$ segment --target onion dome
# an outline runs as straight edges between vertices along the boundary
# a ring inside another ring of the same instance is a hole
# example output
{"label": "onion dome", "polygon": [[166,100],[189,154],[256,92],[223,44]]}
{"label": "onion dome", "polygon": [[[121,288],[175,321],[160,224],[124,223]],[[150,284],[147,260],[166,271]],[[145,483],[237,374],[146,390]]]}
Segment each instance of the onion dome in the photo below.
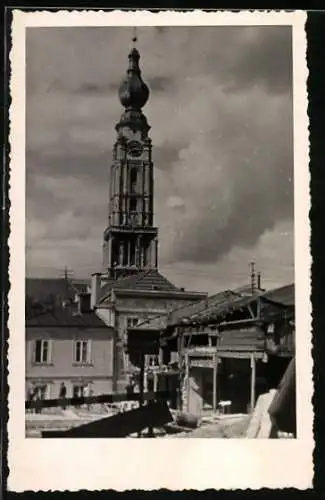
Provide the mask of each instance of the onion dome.
{"label": "onion dome", "polygon": [[129,64],[126,77],[121,84],[119,90],[119,98],[122,105],[126,108],[131,108],[139,110],[145,105],[149,97],[149,90],[147,86],[143,81],[141,77],[141,71],[139,67],[139,63],[140,55],[137,49],[133,48],[128,56]]}

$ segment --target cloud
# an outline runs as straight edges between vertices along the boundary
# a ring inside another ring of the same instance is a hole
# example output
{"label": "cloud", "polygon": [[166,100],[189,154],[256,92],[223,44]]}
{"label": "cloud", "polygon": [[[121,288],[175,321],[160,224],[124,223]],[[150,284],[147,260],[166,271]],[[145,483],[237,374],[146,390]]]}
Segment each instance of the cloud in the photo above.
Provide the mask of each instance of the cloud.
{"label": "cloud", "polygon": [[276,27],[269,26],[256,28],[250,27],[244,28],[238,35],[238,49],[227,59],[224,77],[227,90],[230,91],[242,90],[256,85],[265,88],[266,92],[280,94],[292,91],[292,37],[291,28],[282,26]]}
{"label": "cloud", "polygon": [[99,94],[103,93],[107,94],[109,92],[115,92],[119,89],[120,82],[107,82],[102,84],[98,84],[95,82],[88,81],[90,82],[85,82],[81,84],[78,88],[74,89],[70,89],[72,93],[81,94]]}
{"label": "cloud", "polygon": [[172,88],[173,79],[166,76],[160,76],[156,75],[158,76],[153,76],[146,80],[147,85],[148,84],[150,91],[165,91],[170,90],[171,86]]}
{"label": "cloud", "polygon": [[[277,95],[267,96],[263,90],[256,88],[249,92],[232,94],[225,101],[223,91],[216,88],[210,92],[208,102],[203,99],[205,91],[200,82],[192,80],[187,91],[196,96],[196,101],[189,100],[188,104],[180,102],[178,111],[169,127],[171,134],[192,137],[191,143],[181,149],[169,175],[168,183],[172,194],[176,186],[178,195],[184,199],[187,207],[185,212],[173,218],[168,240],[162,243],[162,257],[169,261],[187,260],[196,262],[215,261],[237,244],[245,246],[254,246],[262,234],[284,217],[293,217],[293,201],[292,112],[290,99]],[[162,231],[167,231],[170,220],[157,214]],[[197,108],[192,103],[200,102],[201,106]]]}
{"label": "cloud", "polygon": [[169,207],[176,210],[180,210],[185,208],[185,203],[183,199],[179,197],[175,196],[172,196],[168,198],[166,202],[167,207]]}
{"label": "cloud", "polygon": [[285,219],[276,224],[274,228],[265,232],[253,248],[244,248],[240,246],[233,247],[231,251],[217,262],[213,263],[205,262],[199,266],[195,263],[181,261],[163,264],[161,270],[166,276],[179,286],[189,290],[202,290],[212,294],[227,289],[233,289],[237,287],[247,285],[250,281],[250,263],[252,259],[256,260],[256,271],[262,271],[261,281],[264,288],[271,289],[283,284],[294,282],[294,270],[293,225],[293,220]]}

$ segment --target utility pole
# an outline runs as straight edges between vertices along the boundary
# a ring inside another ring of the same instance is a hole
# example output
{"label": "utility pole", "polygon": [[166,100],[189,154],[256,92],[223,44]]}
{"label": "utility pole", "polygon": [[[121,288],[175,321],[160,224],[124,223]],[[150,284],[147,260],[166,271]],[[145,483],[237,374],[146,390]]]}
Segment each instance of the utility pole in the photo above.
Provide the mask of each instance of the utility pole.
{"label": "utility pole", "polygon": [[72,281],[73,274],[73,270],[69,269],[68,268],[66,265],[63,271],[63,276],[62,276],[65,281],[65,299],[66,301],[69,297],[69,286]]}

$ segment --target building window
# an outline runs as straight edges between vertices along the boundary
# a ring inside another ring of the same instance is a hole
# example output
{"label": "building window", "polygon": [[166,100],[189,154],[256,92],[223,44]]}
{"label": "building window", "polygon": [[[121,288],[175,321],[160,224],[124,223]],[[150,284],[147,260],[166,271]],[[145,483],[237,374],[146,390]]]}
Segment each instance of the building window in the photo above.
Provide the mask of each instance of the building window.
{"label": "building window", "polygon": [[74,361],[75,363],[86,364],[90,364],[91,360],[91,358],[90,341],[86,340],[76,340],[74,344]]}
{"label": "building window", "polygon": [[34,363],[46,364],[51,362],[51,340],[39,339],[35,341],[34,348]]}
{"label": "building window", "polygon": [[73,389],[72,394],[73,398],[77,398],[90,396],[92,391],[91,392],[90,385],[88,384],[79,383],[74,385],[73,384]]}
{"label": "building window", "polygon": [[139,318],[135,317],[128,317],[127,320],[127,328],[132,328],[137,326],[139,322]]}

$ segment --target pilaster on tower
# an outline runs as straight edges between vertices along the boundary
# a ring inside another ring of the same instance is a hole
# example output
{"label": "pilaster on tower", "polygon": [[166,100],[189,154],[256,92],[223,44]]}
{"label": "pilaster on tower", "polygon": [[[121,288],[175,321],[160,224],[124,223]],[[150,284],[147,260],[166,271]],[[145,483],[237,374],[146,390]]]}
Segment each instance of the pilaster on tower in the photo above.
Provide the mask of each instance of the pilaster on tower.
{"label": "pilaster on tower", "polygon": [[153,225],[154,181],[151,140],[148,134],[150,127],[142,110],[149,97],[149,89],[142,79],[139,64],[140,54],[134,47],[128,55],[129,62],[126,76],[120,86],[118,94],[124,110],[119,121],[116,125],[117,138],[113,148],[113,156],[110,171],[110,180],[108,225],[104,233],[104,271],[114,278],[152,268],[158,268],[158,229]]}

